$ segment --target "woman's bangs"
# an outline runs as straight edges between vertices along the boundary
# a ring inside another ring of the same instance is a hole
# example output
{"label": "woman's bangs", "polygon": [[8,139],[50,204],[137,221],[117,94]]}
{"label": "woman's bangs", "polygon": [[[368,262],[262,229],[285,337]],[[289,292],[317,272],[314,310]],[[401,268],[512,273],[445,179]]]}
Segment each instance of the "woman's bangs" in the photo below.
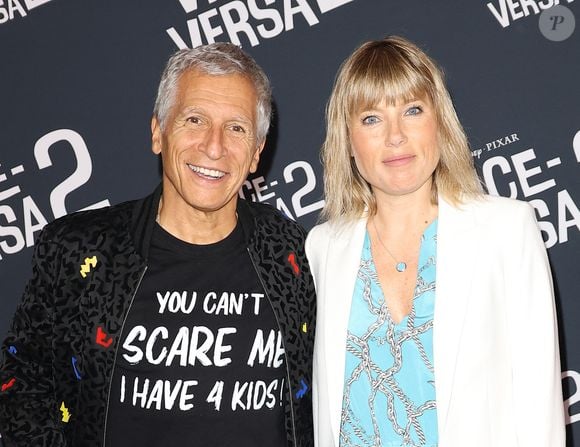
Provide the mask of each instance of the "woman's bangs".
{"label": "woman's bangs", "polygon": [[386,101],[387,105],[392,106],[402,103],[412,102],[413,100],[426,98],[433,101],[433,83],[422,74],[408,65],[401,67],[396,63],[388,60],[365,66],[355,72],[348,83],[347,110],[352,114],[371,108]]}

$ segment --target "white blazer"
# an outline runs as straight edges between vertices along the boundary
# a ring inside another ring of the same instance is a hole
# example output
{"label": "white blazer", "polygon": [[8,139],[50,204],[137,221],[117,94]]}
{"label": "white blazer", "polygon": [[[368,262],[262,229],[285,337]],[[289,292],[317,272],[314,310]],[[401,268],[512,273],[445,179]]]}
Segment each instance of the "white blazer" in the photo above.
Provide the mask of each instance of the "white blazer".
{"label": "white blazer", "polygon": [[[555,307],[550,269],[545,248],[531,206],[524,202],[503,198],[487,196],[456,208],[440,199],[439,204],[434,332],[434,362],[439,441],[439,447],[565,447],[565,429]],[[318,299],[313,388],[315,442],[317,447],[338,447],[345,364],[346,335],[352,295],[364,240],[366,218],[352,224],[340,226],[328,222],[314,227],[307,238],[306,249],[317,290]]]}

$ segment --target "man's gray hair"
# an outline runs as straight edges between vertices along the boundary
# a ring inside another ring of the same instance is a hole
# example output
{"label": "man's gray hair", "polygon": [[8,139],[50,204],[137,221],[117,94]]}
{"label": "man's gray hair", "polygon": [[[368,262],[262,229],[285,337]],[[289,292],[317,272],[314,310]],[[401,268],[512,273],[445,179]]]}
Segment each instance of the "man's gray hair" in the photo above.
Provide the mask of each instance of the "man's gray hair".
{"label": "man's gray hair", "polygon": [[238,74],[246,77],[254,86],[257,96],[257,136],[257,142],[261,143],[265,140],[270,124],[272,106],[271,101],[271,88],[268,78],[252,57],[247,54],[240,48],[232,43],[219,42],[190,49],[179,50],[170,57],[162,75],[154,108],[154,114],[160,124],[162,130],[166,129],[168,116],[175,102],[179,80],[182,74],[190,70],[197,70],[204,74],[217,76],[221,75]]}

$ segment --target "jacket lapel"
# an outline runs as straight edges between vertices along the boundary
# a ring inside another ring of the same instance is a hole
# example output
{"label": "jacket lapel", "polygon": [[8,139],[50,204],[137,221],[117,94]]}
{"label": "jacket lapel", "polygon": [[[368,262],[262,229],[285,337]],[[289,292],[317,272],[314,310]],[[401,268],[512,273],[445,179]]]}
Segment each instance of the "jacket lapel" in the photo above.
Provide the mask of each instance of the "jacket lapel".
{"label": "jacket lapel", "polygon": [[327,291],[323,295],[327,297],[324,310],[318,310],[324,313],[325,358],[327,370],[332,373],[328,375],[329,404],[332,433],[335,439],[335,445],[339,445],[338,438],[342,405],[342,395],[344,378],[346,345],[346,337],[353,291],[359,265],[366,227],[366,218],[351,226],[337,230],[336,237],[331,239],[329,248],[325,274]]}
{"label": "jacket lapel", "polygon": [[470,298],[474,271],[477,267],[475,262],[479,247],[476,222],[470,204],[457,208],[439,198],[439,215],[437,241],[436,301],[434,323],[434,358],[439,436],[443,440],[446,427],[447,417],[453,397],[453,383]]}

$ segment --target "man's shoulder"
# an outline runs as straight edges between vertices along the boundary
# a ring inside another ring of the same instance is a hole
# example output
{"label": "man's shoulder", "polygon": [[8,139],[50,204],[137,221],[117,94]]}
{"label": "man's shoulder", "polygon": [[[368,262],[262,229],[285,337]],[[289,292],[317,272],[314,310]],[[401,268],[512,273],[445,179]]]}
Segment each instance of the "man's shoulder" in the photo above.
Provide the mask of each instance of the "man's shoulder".
{"label": "man's shoulder", "polygon": [[269,204],[254,202],[244,201],[250,212],[259,231],[265,231],[267,235],[273,236],[280,235],[287,237],[294,237],[302,240],[306,237],[306,233],[302,226]]}
{"label": "man's shoulder", "polygon": [[59,218],[50,223],[44,228],[43,232],[44,238],[61,240],[65,239],[90,237],[92,235],[115,233],[126,230],[130,222],[136,200],[133,200],[98,209],[75,212]]}

